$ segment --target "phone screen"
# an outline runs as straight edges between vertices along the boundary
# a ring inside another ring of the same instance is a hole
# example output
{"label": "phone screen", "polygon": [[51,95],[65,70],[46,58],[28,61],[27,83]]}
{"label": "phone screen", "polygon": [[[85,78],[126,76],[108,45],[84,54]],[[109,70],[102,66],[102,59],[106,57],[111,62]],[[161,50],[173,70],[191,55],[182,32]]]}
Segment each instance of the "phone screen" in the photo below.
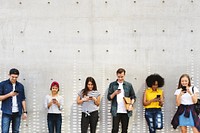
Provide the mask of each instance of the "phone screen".
{"label": "phone screen", "polygon": [[186,92],[186,86],[182,86],[182,90],[185,94]]}
{"label": "phone screen", "polygon": [[161,95],[157,95],[157,98],[160,98]]}
{"label": "phone screen", "polygon": [[18,93],[18,91],[16,89],[14,92]]}

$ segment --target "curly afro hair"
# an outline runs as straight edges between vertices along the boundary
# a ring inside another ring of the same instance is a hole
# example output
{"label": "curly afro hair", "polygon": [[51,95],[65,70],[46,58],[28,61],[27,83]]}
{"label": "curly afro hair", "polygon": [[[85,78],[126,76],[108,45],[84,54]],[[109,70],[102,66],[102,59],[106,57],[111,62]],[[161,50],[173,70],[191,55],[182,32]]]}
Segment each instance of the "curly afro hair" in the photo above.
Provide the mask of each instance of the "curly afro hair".
{"label": "curly afro hair", "polygon": [[163,87],[164,83],[164,78],[163,78],[158,74],[152,74],[146,78],[146,83],[148,87],[152,87],[152,85],[154,85],[157,80],[158,83],[158,87]]}

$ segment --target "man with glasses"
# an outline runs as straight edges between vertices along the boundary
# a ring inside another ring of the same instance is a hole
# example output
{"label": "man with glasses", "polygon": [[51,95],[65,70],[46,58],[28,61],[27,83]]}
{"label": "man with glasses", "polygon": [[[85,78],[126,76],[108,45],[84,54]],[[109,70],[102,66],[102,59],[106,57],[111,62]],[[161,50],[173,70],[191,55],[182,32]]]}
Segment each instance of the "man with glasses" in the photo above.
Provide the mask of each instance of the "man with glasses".
{"label": "man with glasses", "polygon": [[0,85],[0,101],[2,101],[1,110],[2,110],[2,114],[1,127],[2,133],[9,133],[9,129],[11,121],[12,121],[12,133],[19,133],[19,130],[21,118],[21,115],[23,119],[25,119],[27,118],[27,114],[25,98],[24,87],[21,83],[17,81],[18,75],[19,77],[19,72],[17,69],[13,68],[12,68],[9,73],[9,79],[1,82]]}

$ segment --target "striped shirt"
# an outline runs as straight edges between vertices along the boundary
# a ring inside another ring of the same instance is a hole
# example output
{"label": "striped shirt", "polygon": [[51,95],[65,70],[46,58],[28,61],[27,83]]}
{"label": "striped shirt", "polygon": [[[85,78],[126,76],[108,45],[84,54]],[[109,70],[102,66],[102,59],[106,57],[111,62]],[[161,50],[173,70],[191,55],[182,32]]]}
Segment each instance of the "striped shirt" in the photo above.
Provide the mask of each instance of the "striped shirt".
{"label": "striped shirt", "polygon": [[[90,101],[83,102],[82,105],[82,112],[93,112],[99,109],[100,108],[96,105],[95,104],[93,100],[88,100]],[[96,98],[101,95],[100,94],[98,91],[92,90],[93,91],[89,91],[87,96],[91,96]],[[82,94],[84,92],[81,90],[78,94],[82,100],[83,96]]]}

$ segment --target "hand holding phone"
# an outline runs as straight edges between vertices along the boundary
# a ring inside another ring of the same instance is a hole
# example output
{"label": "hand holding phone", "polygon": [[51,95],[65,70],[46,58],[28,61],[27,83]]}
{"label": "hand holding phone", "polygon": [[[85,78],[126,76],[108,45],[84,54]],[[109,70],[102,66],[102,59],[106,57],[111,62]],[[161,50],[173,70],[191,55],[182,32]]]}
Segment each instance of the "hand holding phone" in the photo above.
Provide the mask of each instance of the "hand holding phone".
{"label": "hand holding phone", "polygon": [[52,100],[54,104],[57,102],[57,101],[54,97]]}
{"label": "hand holding phone", "polygon": [[157,95],[156,98],[160,98],[160,95]]}
{"label": "hand holding phone", "polygon": [[14,90],[14,92],[19,93],[18,90]]}
{"label": "hand holding phone", "polygon": [[114,91],[115,95],[117,95],[121,93],[121,89],[118,89]]}
{"label": "hand holding phone", "polygon": [[182,90],[185,94],[187,90],[186,91],[186,86],[182,86]]}
{"label": "hand holding phone", "polygon": [[162,95],[157,95],[157,97],[155,98],[160,99],[160,96]]}

